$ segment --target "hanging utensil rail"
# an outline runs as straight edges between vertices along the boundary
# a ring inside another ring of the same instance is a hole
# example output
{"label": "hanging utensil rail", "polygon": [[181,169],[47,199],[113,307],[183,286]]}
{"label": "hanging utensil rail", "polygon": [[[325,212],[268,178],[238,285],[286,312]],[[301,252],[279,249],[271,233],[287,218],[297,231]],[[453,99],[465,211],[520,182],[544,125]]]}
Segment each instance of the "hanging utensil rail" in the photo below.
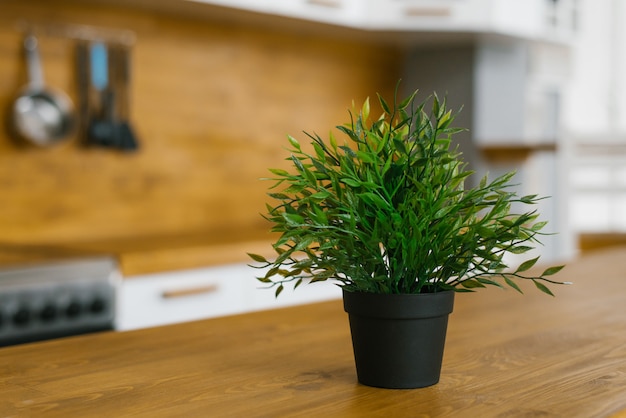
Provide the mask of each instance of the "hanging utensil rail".
{"label": "hanging utensil rail", "polygon": [[36,36],[45,36],[66,38],[74,40],[90,41],[91,42],[99,41],[111,44],[111,43],[120,44],[127,46],[133,46],[137,37],[134,32],[126,29],[108,28],[86,25],[59,23],[42,23],[23,20],[19,20],[16,25],[17,30],[26,34],[32,34]]}

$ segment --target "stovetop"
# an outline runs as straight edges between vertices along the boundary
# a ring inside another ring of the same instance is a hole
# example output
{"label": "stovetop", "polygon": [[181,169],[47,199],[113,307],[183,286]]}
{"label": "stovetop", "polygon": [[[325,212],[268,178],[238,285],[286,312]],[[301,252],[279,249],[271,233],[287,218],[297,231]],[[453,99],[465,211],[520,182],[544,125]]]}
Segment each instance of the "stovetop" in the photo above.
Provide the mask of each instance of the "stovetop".
{"label": "stovetop", "polygon": [[108,257],[77,259],[42,263],[35,265],[22,265],[0,268],[0,346],[10,345],[59,337],[113,329],[115,325],[116,297],[121,277],[116,261]]}

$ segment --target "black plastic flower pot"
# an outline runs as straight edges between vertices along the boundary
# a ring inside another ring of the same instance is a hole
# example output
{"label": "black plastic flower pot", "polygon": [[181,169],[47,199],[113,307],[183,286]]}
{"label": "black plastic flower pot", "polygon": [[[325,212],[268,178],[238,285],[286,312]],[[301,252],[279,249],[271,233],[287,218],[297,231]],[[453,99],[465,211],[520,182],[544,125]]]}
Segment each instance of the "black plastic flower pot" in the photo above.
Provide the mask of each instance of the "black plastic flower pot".
{"label": "black plastic flower pot", "polygon": [[448,317],[453,309],[454,291],[418,294],[378,294],[353,292],[343,290],[344,309],[349,315],[350,326],[358,381],[367,386],[402,389],[426,387],[436,384],[440,377],[447,327]]}

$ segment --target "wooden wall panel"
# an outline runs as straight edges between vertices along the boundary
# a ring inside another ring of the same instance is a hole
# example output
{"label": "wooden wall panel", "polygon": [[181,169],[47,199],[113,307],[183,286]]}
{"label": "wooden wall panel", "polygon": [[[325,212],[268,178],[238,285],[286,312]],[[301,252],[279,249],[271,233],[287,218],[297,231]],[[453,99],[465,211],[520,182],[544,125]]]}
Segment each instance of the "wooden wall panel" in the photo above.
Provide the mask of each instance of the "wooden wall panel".
{"label": "wooden wall panel", "polygon": [[[83,24],[132,30],[138,35],[133,51],[132,121],[141,143],[140,151],[131,155],[108,150],[82,147],[77,137],[48,150],[15,145],[4,129],[0,130],[0,244],[77,245],[83,243],[186,235],[205,235],[215,242],[266,238],[268,225],[260,218],[267,184],[258,180],[267,174],[266,167],[284,165],[286,133],[301,137],[302,129],[326,135],[330,128],[344,121],[352,99],[358,103],[378,91],[389,96],[400,73],[401,53],[393,48],[355,40],[281,31],[203,17],[196,19],[137,8],[93,2],[28,0],[4,0],[0,6],[0,107],[6,109],[19,86],[25,84],[25,67],[20,53],[21,35],[16,26],[20,19],[49,24]],[[46,82],[76,97],[73,40],[44,35],[40,40]]]}

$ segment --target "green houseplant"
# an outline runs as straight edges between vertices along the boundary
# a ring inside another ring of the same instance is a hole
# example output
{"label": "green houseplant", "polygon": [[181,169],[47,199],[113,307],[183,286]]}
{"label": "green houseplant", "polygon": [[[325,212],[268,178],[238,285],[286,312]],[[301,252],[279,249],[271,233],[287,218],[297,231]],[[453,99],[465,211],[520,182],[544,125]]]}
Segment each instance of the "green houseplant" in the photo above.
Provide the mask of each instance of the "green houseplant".
{"label": "green houseplant", "polygon": [[[278,202],[273,206],[268,204],[266,218],[280,235],[274,245],[277,258],[270,260],[258,254],[249,254],[258,268],[265,268],[265,273],[257,279],[275,289],[277,297],[288,282],[297,287],[302,283],[332,280],[342,287],[345,309],[349,313],[359,382],[373,386],[392,387],[420,387],[436,383],[439,378],[448,315],[452,310],[454,293],[489,286],[509,286],[521,292],[516,280],[531,280],[540,291],[553,295],[546,284],[561,283],[549,278],[563,266],[548,267],[541,275],[527,273],[540,257],[531,258],[510,269],[504,255],[528,253],[538,242],[545,223],[538,221],[536,211],[514,213],[511,205],[533,205],[541,198],[535,195],[519,196],[511,190],[512,172],[490,181],[485,175],[476,187],[465,188],[465,180],[472,174],[456,148],[451,146],[451,136],[461,130],[452,126],[455,115],[436,95],[417,104],[415,92],[403,100],[397,100],[397,93],[392,106],[378,94],[382,115],[371,120],[369,98],[360,109],[352,109],[349,123],[337,127],[344,139],[341,143],[331,132],[328,141],[311,134],[309,152],[294,138],[289,136],[292,171],[269,169],[273,174],[269,196]],[[388,334],[399,327],[386,322],[398,316],[403,324],[416,321],[415,327],[401,331],[401,341],[381,344],[399,336]],[[371,362],[381,363],[371,371],[360,370]],[[359,333],[373,331],[383,334],[363,337]],[[421,332],[435,333],[434,337],[415,337]],[[402,360],[397,348],[403,350],[408,360]],[[424,364],[405,364],[416,359]],[[366,352],[356,346],[367,345]]]}

